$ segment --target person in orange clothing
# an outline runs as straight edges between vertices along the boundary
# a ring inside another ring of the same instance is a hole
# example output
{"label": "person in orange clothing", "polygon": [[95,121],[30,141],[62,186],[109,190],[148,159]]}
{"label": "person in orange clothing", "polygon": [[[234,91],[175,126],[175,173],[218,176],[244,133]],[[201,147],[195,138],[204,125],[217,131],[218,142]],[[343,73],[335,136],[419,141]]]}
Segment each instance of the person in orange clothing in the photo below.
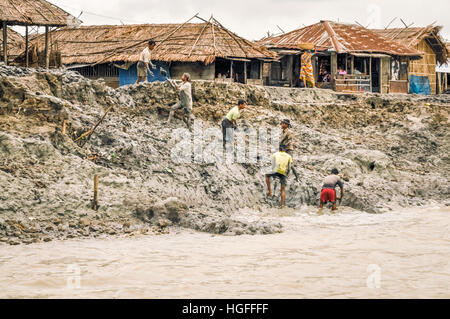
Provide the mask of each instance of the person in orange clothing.
{"label": "person in orange clothing", "polygon": [[305,89],[307,86],[307,82],[309,82],[314,89],[315,87],[315,82],[313,69],[312,64],[312,58],[314,54],[310,52],[312,51],[311,50],[306,50],[301,56],[301,65],[300,76],[300,80],[303,81]]}

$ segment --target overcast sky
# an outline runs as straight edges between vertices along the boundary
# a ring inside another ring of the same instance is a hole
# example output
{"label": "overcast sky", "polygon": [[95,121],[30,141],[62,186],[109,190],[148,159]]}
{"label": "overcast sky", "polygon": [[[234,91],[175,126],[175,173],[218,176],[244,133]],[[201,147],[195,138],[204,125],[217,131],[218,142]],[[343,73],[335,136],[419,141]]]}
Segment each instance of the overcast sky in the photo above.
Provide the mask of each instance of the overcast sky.
{"label": "overcast sky", "polygon": [[275,33],[281,32],[277,25],[285,31],[290,31],[299,27],[316,23],[323,19],[351,23],[357,21],[365,26],[384,28],[392,19],[397,18],[390,27],[402,27],[401,17],[408,25],[414,22],[413,26],[425,26],[434,22],[444,27],[442,34],[446,39],[450,40],[450,0],[372,0],[366,1],[360,0],[219,0],[75,0],[49,0],[75,16],[83,12],[80,18],[84,25],[101,24],[121,24],[121,20],[124,24],[141,23],[182,23],[198,12],[201,17],[208,18],[212,15],[226,27],[239,35],[251,40],[257,40],[266,35],[268,31]]}

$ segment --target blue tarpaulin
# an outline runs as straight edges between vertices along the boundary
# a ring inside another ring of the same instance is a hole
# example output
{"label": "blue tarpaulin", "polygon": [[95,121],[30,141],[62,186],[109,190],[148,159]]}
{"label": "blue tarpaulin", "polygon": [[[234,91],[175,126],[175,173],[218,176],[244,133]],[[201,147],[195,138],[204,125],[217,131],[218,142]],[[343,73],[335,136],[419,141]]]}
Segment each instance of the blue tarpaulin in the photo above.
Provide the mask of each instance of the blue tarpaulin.
{"label": "blue tarpaulin", "polygon": [[409,76],[410,86],[410,93],[429,95],[431,94],[431,89],[429,80],[428,76],[421,76],[411,75]]}
{"label": "blue tarpaulin", "polygon": [[[152,69],[150,65],[149,66],[154,75],[152,76],[148,73],[148,81],[151,82],[160,81],[164,81],[168,78],[170,78],[169,68],[167,63],[158,61],[151,61],[156,67],[156,69]],[[136,83],[137,79],[137,63],[130,66],[128,70],[122,69],[119,68],[119,86],[122,86]],[[163,68],[167,74],[167,78],[161,74],[160,68]]]}

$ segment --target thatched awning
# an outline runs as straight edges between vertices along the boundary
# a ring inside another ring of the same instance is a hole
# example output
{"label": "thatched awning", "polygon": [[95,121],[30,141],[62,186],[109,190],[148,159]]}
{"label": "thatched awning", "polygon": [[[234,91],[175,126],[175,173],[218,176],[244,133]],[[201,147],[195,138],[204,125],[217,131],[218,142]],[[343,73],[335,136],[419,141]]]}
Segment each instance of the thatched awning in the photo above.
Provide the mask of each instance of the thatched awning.
{"label": "thatched awning", "polygon": [[0,22],[5,22],[9,25],[27,25],[50,26],[57,27],[66,26],[75,18],[64,10],[44,0],[0,0]]}
{"label": "thatched awning", "polygon": [[372,31],[357,25],[338,23],[331,21],[321,21],[318,23],[277,36],[268,37],[260,40],[258,43],[272,49],[299,49],[299,43],[313,43],[318,51],[334,51],[340,53],[377,53],[402,56],[420,57],[422,53],[414,49],[405,46],[394,41],[386,39]]}
{"label": "thatched awning", "polygon": [[[64,28],[51,32],[50,36],[53,48],[61,53],[62,63],[66,65],[77,63],[87,63],[94,64],[110,62],[137,62],[141,52],[147,45],[148,39],[154,39],[157,45],[152,54],[152,59],[160,61],[202,62],[208,64],[214,62],[216,58],[239,58],[269,60],[277,59],[277,54],[270,51],[266,48],[238,36],[224,27],[212,17],[210,20],[200,23],[166,24],[118,25],[84,26],[75,29],[71,28]],[[39,51],[43,51],[44,37],[40,37],[32,41],[33,45],[37,46]]]}
{"label": "thatched awning", "polygon": [[441,26],[430,26],[424,27],[392,28],[386,29],[375,29],[373,31],[387,39],[394,41],[411,48],[415,47],[420,41],[425,40],[435,53],[437,61],[441,64],[444,64],[450,56],[450,52],[446,46],[445,42],[440,35]]}

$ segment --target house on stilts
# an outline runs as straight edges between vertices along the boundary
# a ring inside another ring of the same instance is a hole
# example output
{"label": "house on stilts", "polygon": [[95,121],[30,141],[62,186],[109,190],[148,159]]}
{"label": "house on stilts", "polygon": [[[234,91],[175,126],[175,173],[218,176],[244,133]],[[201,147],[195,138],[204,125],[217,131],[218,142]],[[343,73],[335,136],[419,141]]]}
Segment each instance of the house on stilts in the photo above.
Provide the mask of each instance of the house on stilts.
{"label": "house on stilts", "polygon": [[[29,27],[45,27],[45,33],[43,36],[44,41],[43,50],[43,66],[49,68],[49,43],[48,39],[51,28],[56,28],[66,26],[78,20],[60,8],[44,0],[0,0],[0,28],[2,36],[2,49],[0,54],[2,61],[7,65],[10,61],[10,54],[14,55],[16,47],[14,43],[8,40],[8,36],[17,41],[17,35],[11,32],[9,26],[25,26],[25,40],[24,49],[26,52],[25,56],[28,56],[29,33]],[[9,48],[8,44],[13,44],[13,51],[9,53]],[[25,58],[24,65],[29,66],[29,60]]]}
{"label": "house on stilts", "polygon": [[[423,53],[423,58],[419,60],[415,60],[401,59],[392,63],[392,71],[393,76],[401,77],[401,79],[409,81],[409,92],[430,94],[442,93],[442,83],[438,73],[436,69],[447,63],[449,56],[449,52],[445,42],[440,35],[442,27],[430,25],[426,27],[416,27],[394,28],[372,30],[387,39],[417,50]],[[409,78],[404,72],[399,72],[400,68],[408,69]]]}
{"label": "house on stilts", "polygon": [[358,25],[340,23],[329,21],[320,21],[319,23],[276,36],[263,38],[258,43],[279,54],[280,62],[272,63],[269,69],[265,70],[266,81],[267,85],[300,86],[299,76],[300,72],[300,56],[303,52],[298,45],[305,44],[313,44],[316,51],[312,61],[317,88],[330,88],[337,91],[360,92],[378,92],[382,93],[395,92],[407,92],[407,80],[402,80],[403,78],[407,79],[408,69],[401,69],[402,72],[406,72],[406,77],[391,77],[391,62],[396,60],[407,61],[421,59],[422,53],[415,49],[407,47],[395,41],[389,40],[372,31]]}

